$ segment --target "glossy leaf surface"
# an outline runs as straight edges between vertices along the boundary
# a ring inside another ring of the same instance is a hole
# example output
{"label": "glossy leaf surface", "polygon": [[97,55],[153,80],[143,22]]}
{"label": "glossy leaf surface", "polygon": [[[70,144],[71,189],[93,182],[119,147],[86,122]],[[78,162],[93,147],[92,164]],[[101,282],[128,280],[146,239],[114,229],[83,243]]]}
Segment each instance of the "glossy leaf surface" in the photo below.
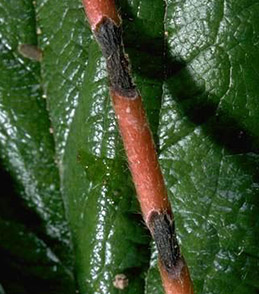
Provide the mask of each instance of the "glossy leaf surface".
{"label": "glossy leaf surface", "polygon": [[[168,65],[177,68],[164,83],[163,100],[160,116],[159,134],[160,138],[160,158],[170,195],[174,208],[179,238],[192,275],[197,293],[258,293],[258,254],[256,249],[258,240],[258,202],[257,198],[258,190],[258,114],[258,74],[256,69],[259,61],[257,52],[258,48],[257,42],[259,23],[256,17],[259,7],[256,1],[182,1],[168,1],[165,25],[168,48]],[[159,274],[152,263],[147,282],[147,293],[162,293],[154,281],[159,281]]]}
{"label": "glossy leaf surface", "polygon": [[10,175],[1,169],[1,178],[2,188],[1,192],[0,219],[1,232],[0,236],[1,272],[1,282],[7,293],[31,293],[37,290],[38,293],[54,293],[58,292],[69,293],[74,289],[72,246],[67,222],[65,218],[63,203],[59,189],[59,179],[58,170],[54,161],[54,147],[53,140],[49,131],[50,126],[48,115],[40,86],[40,63],[24,58],[19,50],[19,44],[29,44],[36,47],[37,43],[34,8],[29,1],[2,1],[0,5],[1,19],[7,24],[1,26],[0,103],[0,140],[2,161],[15,181],[13,185]]}
{"label": "glossy leaf surface", "polygon": [[[149,233],[144,227],[110,101],[104,60],[88,26],[80,1],[21,0],[0,2],[1,21],[6,24],[1,31],[0,132],[1,156],[4,166],[10,174],[2,169],[2,179],[10,188],[1,196],[0,223],[0,253],[4,258],[3,266],[8,265],[8,270],[0,282],[5,293],[74,293],[76,288],[81,293],[163,293],[156,263],[156,251],[151,249]],[[255,0],[227,1],[195,1],[122,0],[117,2],[122,16],[126,51],[131,59],[134,78],[142,94],[158,150],[164,175],[175,214],[177,229],[183,252],[189,265],[197,293],[255,293],[258,289],[258,219],[258,205],[256,197],[258,190],[258,130],[259,112],[257,100],[258,94],[258,57],[259,5]],[[115,288],[113,282],[118,273],[127,275],[130,284],[122,291]],[[33,59],[42,51],[42,61],[30,60],[18,44],[28,44]],[[22,269],[22,279],[9,279]]]}

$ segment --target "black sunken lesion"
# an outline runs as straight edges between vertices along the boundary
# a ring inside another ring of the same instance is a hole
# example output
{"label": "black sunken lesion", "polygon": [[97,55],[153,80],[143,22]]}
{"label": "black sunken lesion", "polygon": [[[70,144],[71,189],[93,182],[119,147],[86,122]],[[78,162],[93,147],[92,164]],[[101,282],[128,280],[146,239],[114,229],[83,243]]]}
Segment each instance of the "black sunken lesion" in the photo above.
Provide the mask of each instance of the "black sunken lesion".
{"label": "black sunken lesion", "polygon": [[128,98],[132,98],[136,96],[137,92],[135,84],[134,84],[131,76],[129,62],[126,55],[125,55],[123,42],[122,39],[122,31],[121,26],[117,26],[110,18],[104,17],[101,22],[96,29],[94,33],[97,40],[100,46],[107,63],[107,69],[110,83],[110,87],[115,91],[124,96]]}
{"label": "black sunken lesion", "polygon": [[173,273],[175,268],[178,264],[181,257],[180,250],[176,237],[174,220],[173,221],[168,213],[163,213],[153,212],[149,219],[149,227],[157,247],[160,259],[165,268],[169,273]]}

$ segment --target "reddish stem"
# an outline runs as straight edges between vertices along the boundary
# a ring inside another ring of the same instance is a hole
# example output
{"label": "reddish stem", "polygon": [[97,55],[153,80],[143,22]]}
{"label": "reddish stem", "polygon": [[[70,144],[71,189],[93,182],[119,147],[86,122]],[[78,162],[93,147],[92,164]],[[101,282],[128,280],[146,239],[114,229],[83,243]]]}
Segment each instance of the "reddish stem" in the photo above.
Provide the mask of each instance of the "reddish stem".
{"label": "reddish stem", "polygon": [[[134,99],[128,99],[111,90],[110,91],[121,134],[126,152],[131,172],[145,222],[149,227],[150,221],[150,217],[154,211],[162,212],[164,211],[172,215],[171,207],[168,198],[163,178],[159,164],[152,137],[143,106],[142,100],[139,95]],[[164,288],[166,294],[192,294],[193,290],[188,268],[183,258],[174,274],[168,273],[161,262],[159,262],[159,267]]]}
{"label": "reddish stem", "polygon": [[124,97],[112,90],[110,92],[112,97],[114,109],[118,120],[120,132],[122,137],[134,183],[137,191],[138,199],[140,203],[144,219],[148,224],[149,217],[152,211],[166,211],[170,213],[171,209],[161,171],[158,162],[155,147],[145,113],[141,97],[137,96],[133,99],[129,99]]}
{"label": "reddish stem", "polygon": [[97,26],[105,16],[111,19],[118,25],[120,25],[121,21],[116,9],[115,2],[114,0],[83,0],[83,4],[88,18],[88,20],[91,26],[92,30],[95,30]]}
{"label": "reddish stem", "polygon": [[120,19],[115,6],[114,0],[83,0],[84,5],[90,25],[106,59],[110,83],[110,92],[118,122],[121,135],[128,159],[131,172],[137,193],[144,219],[155,241],[159,254],[159,267],[163,284],[166,294],[193,294],[192,284],[187,266],[181,253],[176,239],[174,229],[174,220],[164,181],[159,164],[157,155],[148,122],[145,113],[141,97],[133,84],[128,67],[128,61],[125,55],[121,36]]}
{"label": "reddish stem", "polygon": [[193,294],[193,287],[188,268],[184,260],[183,261],[183,266],[176,276],[172,275],[171,275],[165,270],[163,265],[159,261],[159,268],[162,281],[165,292],[165,294]]}

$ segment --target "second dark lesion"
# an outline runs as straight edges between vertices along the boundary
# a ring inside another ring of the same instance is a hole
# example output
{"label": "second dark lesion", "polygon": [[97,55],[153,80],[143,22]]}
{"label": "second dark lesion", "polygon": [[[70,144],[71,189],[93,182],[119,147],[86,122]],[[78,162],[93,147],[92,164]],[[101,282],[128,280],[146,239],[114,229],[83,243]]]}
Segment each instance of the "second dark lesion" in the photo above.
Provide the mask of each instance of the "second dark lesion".
{"label": "second dark lesion", "polygon": [[153,211],[149,219],[149,227],[157,248],[158,250],[160,261],[164,266],[168,273],[173,273],[175,268],[178,264],[181,258],[180,248],[176,237],[175,228],[175,224],[173,219],[171,215],[166,212],[159,212]]}

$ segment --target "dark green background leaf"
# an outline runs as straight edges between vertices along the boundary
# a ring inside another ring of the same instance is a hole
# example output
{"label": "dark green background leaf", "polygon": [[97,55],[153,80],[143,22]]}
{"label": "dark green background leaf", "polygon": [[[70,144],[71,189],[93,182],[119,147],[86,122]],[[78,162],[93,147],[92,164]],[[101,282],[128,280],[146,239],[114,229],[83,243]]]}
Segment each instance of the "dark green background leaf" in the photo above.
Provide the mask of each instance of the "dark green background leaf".
{"label": "dark green background leaf", "polygon": [[[0,132],[1,156],[3,164],[9,173],[1,171],[2,179],[9,187],[1,197],[0,222],[0,251],[3,268],[8,268],[0,281],[6,293],[72,293],[78,285],[80,293],[118,293],[112,282],[116,274],[124,273],[129,279],[129,286],[123,293],[163,293],[156,263],[156,251],[152,249],[150,269],[147,270],[150,258],[150,237],[143,225],[109,97],[105,63],[88,27],[80,1],[39,0],[35,2],[15,0],[0,2],[0,20],[6,24],[1,27],[0,104],[1,109]],[[256,198],[258,191],[258,130],[259,112],[257,100],[259,59],[258,54],[259,4],[256,0],[226,1],[194,1],[123,0],[117,1],[123,20],[125,46],[131,60],[134,77],[143,97],[160,155],[160,159],[169,193],[174,208],[180,242],[189,265],[197,293],[256,293],[258,287],[258,219],[258,204]],[[19,44],[37,45],[44,53],[40,63],[24,58],[18,50]],[[15,277],[22,271],[20,278]]]}
{"label": "dark green background leaf", "polygon": [[34,9],[30,1],[2,1],[0,5],[1,19],[5,24],[1,26],[0,101],[0,131],[1,157],[3,163],[15,181],[15,186],[12,182],[10,175],[1,170],[1,181],[2,187],[0,213],[0,225],[1,282],[7,293],[55,293],[59,292],[70,293],[74,288],[72,247],[67,222],[65,218],[63,204],[59,188],[59,179],[58,170],[54,161],[54,148],[53,139],[49,131],[50,124],[40,86],[40,68],[39,64],[24,58],[18,52],[19,44],[30,44],[37,45]]}
{"label": "dark green background leaf", "polygon": [[[176,69],[164,83],[163,102],[160,117],[160,158],[175,213],[180,242],[189,265],[197,293],[257,293],[258,289],[258,205],[258,123],[259,119],[258,98],[258,40],[259,21],[256,16],[259,11],[259,3],[253,1],[168,1],[165,29],[168,33],[168,64]],[[162,293],[152,281],[160,279],[153,263],[147,281],[147,293]]]}

